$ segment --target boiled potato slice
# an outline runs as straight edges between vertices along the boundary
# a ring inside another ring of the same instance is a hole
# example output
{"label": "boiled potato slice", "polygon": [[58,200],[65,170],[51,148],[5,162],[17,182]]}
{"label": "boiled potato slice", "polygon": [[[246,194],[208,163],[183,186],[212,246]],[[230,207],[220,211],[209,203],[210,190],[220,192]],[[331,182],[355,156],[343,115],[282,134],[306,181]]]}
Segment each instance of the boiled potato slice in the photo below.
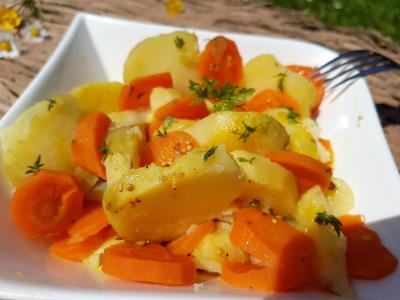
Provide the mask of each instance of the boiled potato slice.
{"label": "boiled potato slice", "polygon": [[[262,155],[267,154],[272,151],[284,149],[288,141],[288,137],[285,130],[282,125],[273,118],[257,112],[235,112],[225,111],[211,114],[204,118],[185,130],[188,133],[192,135],[201,146],[212,146],[220,143],[224,143],[228,151],[239,150],[245,150]],[[254,129],[252,130],[246,129],[246,125]]]}
{"label": "boiled potato slice", "polygon": [[184,95],[176,89],[170,88],[157,87],[152,90],[150,97],[150,109],[153,113],[159,108],[169,103],[182,97]]}
{"label": "boiled potato slice", "polygon": [[298,208],[296,216],[296,224],[297,228],[313,238],[316,246],[316,270],[318,279],[321,285],[340,295],[351,297],[352,293],[347,276],[346,257],[347,241],[343,234],[337,235],[333,230],[331,225],[320,225],[314,222],[314,220],[318,212],[327,212],[329,215],[333,213],[328,202],[319,186],[315,186],[309,190],[303,195],[298,203]]}
{"label": "boiled potato slice", "polygon": [[[129,82],[138,77],[166,72],[170,72],[172,76],[174,88],[182,92],[189,92],[189,80],[198,81],[198,76],[197,67],[199,56],[198,41],[196,35],[185,31],[177,31],[167,34],[163,34],[158,36],[145,39],[134,48],[129,54],[124,66],[124,82]],[[175,44],[177,37],[183,39],[185,45],[181,48],[177,48]]]}
{"label": "boiled potato slice", "polygon": [[[178,131],[183,131],[188,128],[192,126],[196,123],[196,121],[189,119],[181,119],[173,118],[171,119],[170,120],[168,126],[166,129],[167,132]],[[155,131],[154,131],[153,135],[157,135],[158,134],[157,130]],[[159,129],[162,129],[164,125],[165,124],[162,124]]]}
{"label": "boiled potato slice", "polygon": [[248,262],[248,255],[239,248],[232,244],[230,238],[230,234],[232,225],[224,222],[218,222],[217,227],[215,231],[206,235],[201,241],[192,253],[192,257],[194,260],[197,268],[203,270],[214,273],[221,273],[223,265],[226,261],[235,262]]}
{"label": "boiled potato slice", "polygon": [[14,123],[2,130],[0,137],[2,170],[8,182],[13,186],[18,185],[25,177],[25,173],[28,165],[32,165],[41,154],[41,162],[44,163],[44,168],[63,171],[73,171],[75,167],[72,161],[71,148],[71,142],[75,134],[77,126],[84,115],[79,106],[71,96],[58,96],[51,98],[54,102],[46,101],[41,101],[32,106],[22,113]]}
{"label": "boiled potato slice", "polygon": [[231,151],[231,154],[242,169],[246,177],[246,184],[240,199],[248,204],[255,199],[259,200],[262,208],[272,208],[272,210],[282,216],[291,216],[295,213],[298,199],[298,191],[296,179],[292,173],[278,164],[272,162],[265,157],[242,150]]}
{"label": "boiled potato slice", "polygon": [[353,208],[355,204],[355,200],[354,195],[349,185],[343,180],[339,178],[332,177],[331,181],[331,185],[327,192],[326,196],[329,204],[331,213],[336,216],[340,216],[349,213],[352,208]]}
{"label": "boiled potato slice", "polygon": [[254,88],[256,91],[256,93],[268,88],[276,90],[278,85],[279,78],[278,74],[285,74],[287,71],[286,67],[279,63],[276,58],[272,55],[261,55],[251,59],[244,67],[244,85],[249,88]]}
{"label": "boiled potato slice", "polygon": [[174,164],[168,167],[159,167],[153,164],[146,167],[132,170],[115,183],[109,185],[103,199],[103,206],[110,223],[119,235],[129,241],[149,240],[154,241],[169,241],[181,235],[191,225],[200,223],[218,216],[222,211],[229,207],[234,200],[242,193],[244,178],[240,169],[233,158],[227,153],[224,146],[220,145],[216,149],[214,154],[205,159],[208,148],[198,148],[177,159]]}
{"label": "boiled potato slice", "polygon": [[294,152],[301,154],[306,155],[318,160],[319,158],[319,152],[317,143],[314,137],[310,131],[308,126],[303,124],[304,120],[298,117],[292,119],[289,115],[294,113],[287,109],[283,108],[278,109],[271,109],[266,111],[266,114],[273,117],[282,124],[289,135],[289,149]]}
{"label": "boiled potato slice", "polygon": [[145,140],[144,135],[140,128],[136,126],[124,127],[113,130],[109,133],[105,141],[106,145],[107,153],[104,163],[106,168],[107,182],[109,185],[118,180],[125,175],[133,168],[138,168],[140,161],[139,152]]}
{"label": "boiled potato slice", "polygon": [[144,127],[145,123],[149,122],[149,119],[151,114],[149,110],[125,110],[127,111],[123,111],[110,113],[108,115],[111,120],[111,124],[110,128],[113,129],[130,126],[137,126]]}
{"label": "boiled potato slice", "polygon": [[97,83],[88,83],[74,88],[70,93],[76,100],[79,104],[82,110],[86,112],[98,111],[108,114],[106,113],[114,112],[119,110],[119,101],[120,93],[122,88],[122,84],[117,82],[101,82]]}
{"label": "boiled potato slice", "polygon": [[288,70],[286,67],[279,63],[273,55],[260,55],[250,60],[244,67],[244,85],[249,88],[256,88],[256,93],[266,89],[280,90],[290,96],[299,103],[301,115],[307,118],[310,114],[310,111],[316,99],[316,90],[315,86],[302,76]]}

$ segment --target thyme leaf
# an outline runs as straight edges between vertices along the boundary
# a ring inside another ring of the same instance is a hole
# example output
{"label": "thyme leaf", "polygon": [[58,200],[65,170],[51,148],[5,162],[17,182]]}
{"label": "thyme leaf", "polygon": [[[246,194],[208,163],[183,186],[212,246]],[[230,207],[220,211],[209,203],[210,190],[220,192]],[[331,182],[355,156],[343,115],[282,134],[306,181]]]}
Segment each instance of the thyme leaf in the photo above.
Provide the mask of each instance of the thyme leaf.
{"label": "thyme leaf", "polygon": [[315,222],[320,225],[331,225],[338,236],[340,236],[342,225],[342,224],[339,219],[338,219],[333,215],[325,213],[327,212],[325,211],[321,212],[318,212],[314,220],[314,222]]}
{"label": "thyme leaf", "polygon": [[27,166],[27,172],[26,170],[25,174],[35,174],[39,172],[44,165],[45,164],[41,162],[41,155],[38,155],[38,156],[33,165],[29,166]]}

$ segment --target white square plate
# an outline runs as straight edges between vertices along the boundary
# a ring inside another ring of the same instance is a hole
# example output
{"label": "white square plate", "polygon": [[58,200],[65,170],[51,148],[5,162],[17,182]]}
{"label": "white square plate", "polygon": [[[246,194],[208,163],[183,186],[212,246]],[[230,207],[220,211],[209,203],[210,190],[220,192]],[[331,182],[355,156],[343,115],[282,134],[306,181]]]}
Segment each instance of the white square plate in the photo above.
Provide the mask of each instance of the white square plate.
{"label": "white square plate", "polygon": [[[44,245],[24,239],[15,229],[10,216],[10,196],[6,187],[2,185],[0,192],[0,299],[114,299],[200,298],[234,298],[313,299],[337,297],[315,292],[279,294],[264,294],[228,286],[217,280],[208,281],[200,291],[195,292],[193,287],[174,288],[126,282],[106,277],[101,280],[94,278],[80,263],[70,263],[52,258]],[[359,80],[335,102],[323,104],[318,122],[322,129],[322,135],[332,141],[335,152],[335,175],[345,179],[353,189],[357,202],[354,212],[363,214],[371,227],[378,232],[384,243],[396,256],[400,258],[400,178],[386,142],[365,80]],[[176,30],[177,27],[141,23],[83,14],[78,14],[59,46],[41,71],[1,121],[0,129],[13,122],[22,111],[37,101],[50,96],[64,93],[73,87],[87,82],[106,81],[122,81],[123,63],[131,48],[144,38]],[[336,53],[320,46],[297,40],[240,34],[222,33],[236,41],[244,60],[265,53],[273,53],[283,64],[319,65],[334,57]],[[400,294],[400,272],[398,267],[396,273],[381,281],[355,281],[354,286],[359,299],[392,299]],[[201,47],[211,38],[221,33],[190,29],[198,34]]]}

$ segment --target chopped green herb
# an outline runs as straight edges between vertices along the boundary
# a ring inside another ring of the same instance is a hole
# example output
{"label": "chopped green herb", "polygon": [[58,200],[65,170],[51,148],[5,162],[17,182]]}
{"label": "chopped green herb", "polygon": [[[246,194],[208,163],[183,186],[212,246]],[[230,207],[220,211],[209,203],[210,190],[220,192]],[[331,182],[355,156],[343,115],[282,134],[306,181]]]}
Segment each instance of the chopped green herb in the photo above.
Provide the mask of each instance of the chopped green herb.
{"label": "chopped green herb", "polygon": [[25,174],[31,174],[31,173],[35,174],[39,172],[44,165],[44,163],[41,163],[41,155],[38,155],[38,156],[36,160],[32,166],[27,166],[27,172],[26,170]]}
{"label": "chopped green herb", "polygon": [[248,204],[252,207],[260,207],[261,203],[260,200],[256,199],[254,199]]}
{"label": "chopped green herb", "polygon": [[252,164],[252,162],[257,158],[253,157],[249,159],[243,158],[244,157],[239,157],[237,158],[239,162],[242,162]]}
{"label": "chopped green herb", "polygon": [[163,123],[162,130],[158,129],[156,133],[157,136],[163,137],[167,134],[167,130],[174,121],[175,123],[175,118],[171,116],[168,116],[164,118]]}
{"label": "chopped green herb", "polygon": [[293,108],[288,108],[288,110],[287,119],[289,123],[296,124],[298,123],[298,120],[299,114],[292,109]]}
{"label": "chopped green herb", "polygon": [[48,108],[48,111],[52,111],[50,110],[55,106],[56,102],[56,100],[52,98],[48,99],[45,100],[50,103],[48,105],[48,106],[47,110]]}
{"label": "chopped green herb", "polygon": [[279,73],[275,76],[278,77],[277,85],[277,89],[281,92],[283,92],[284,88],[283,84],[285,79],[287,76],[287,74],[285,73]]}
{"label": "chopped green herb", "polygon": [[240,135],[239,140],[243,140],[243,142],[246,142],[248,138],[249,138],[252,133],[256,132],[258,126],[254,127],[252,127],[248,125],[243,121],[242,122],[244,126],[244,130]]}
{"label": "chopped green herb", "polygon": [[214,155],[217,148],[217,146],[215,146],[211,147],[210,149],[208,149],[204,155],[203,160],[206,161],[213,155]]}
{"label": "chopped green herb", "polygon": [[104,162],[106,159],[108,155],[108,150],[106,146],[105,141],[99,148],[98,150],[103,154],[102,162]]}
{"label": "chopped green herb", "polygon": [[314,220],[317,224],[324,225],[331,225],[338,236],[340,236],[342,225],[342,224],[339,219],[338,219],[333,215],[327,214],[325,210],[324,212],[318,212]]}
{"label": "chopped green herb", "polygon": [[252,88],[240,88],[236,86],[229,83],[224,84],[221,88],[217,89],[218,82],[214,80],[211,80],[204,76],[202,83],[197,83],[190,80],[190,86],[189,87],[193,94],[196,98],[195,103],[198,103],[206,100],[206,99],[210,100],[213,104],[214,111],[232,111],[234,107],[239,107],[243,105],[245,100],[252,95],[256,91]]}
{"label": "chopped green herb", "polygon": [[184,44],[185,44],[185,42],[181,37],[177,36],[174,42],[176,47],[179,49],[183,48]]}

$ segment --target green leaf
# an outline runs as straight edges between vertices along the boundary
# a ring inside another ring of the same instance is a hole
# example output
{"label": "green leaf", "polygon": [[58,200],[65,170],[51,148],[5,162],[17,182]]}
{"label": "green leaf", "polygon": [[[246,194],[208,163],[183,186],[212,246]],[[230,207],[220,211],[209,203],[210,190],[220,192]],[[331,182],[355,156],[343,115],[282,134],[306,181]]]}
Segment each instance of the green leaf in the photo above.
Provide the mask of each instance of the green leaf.
{"label": "green leaf", "polygon": [[179,49],[183,48],[183,47],[185,44],[185,42],[181,37],[177,36],[174,42],[176,47]]}
{"label": "green leaf", "polygon": [[217,148],[217,146],[214,146],[212,147],[206,151],[203,157],[203,160],[206,161],[213,155],[214,155]]}
{"label": "green leaf", "polygon": [[252,134],[257,131],[258,126],[254,127],[252,127],[248,125],[243,121],[242,122],[244,126],[244,130],[240,135],[239,140],[243,140],[245,143],[250,136]]}
{"label": "green leaf", "polygon": [[320,225],[331,225],[338,236],[340,236],[342,225],[342,224],[339,219],[338,219],[333,215],[325,213],[327,212],[325,211],[321,212],[318,212],[314,220],[314,222],[315,222]]}
{"label": "green leaf", "polygon": [[26,170],[25,174],[31,174],[31,173],[35,174],[39,172],[44,165],[44,163],[41,163],[41,155],[38,155],[38,156],[33,165],[29,166],[27,166],[27,172]]}

